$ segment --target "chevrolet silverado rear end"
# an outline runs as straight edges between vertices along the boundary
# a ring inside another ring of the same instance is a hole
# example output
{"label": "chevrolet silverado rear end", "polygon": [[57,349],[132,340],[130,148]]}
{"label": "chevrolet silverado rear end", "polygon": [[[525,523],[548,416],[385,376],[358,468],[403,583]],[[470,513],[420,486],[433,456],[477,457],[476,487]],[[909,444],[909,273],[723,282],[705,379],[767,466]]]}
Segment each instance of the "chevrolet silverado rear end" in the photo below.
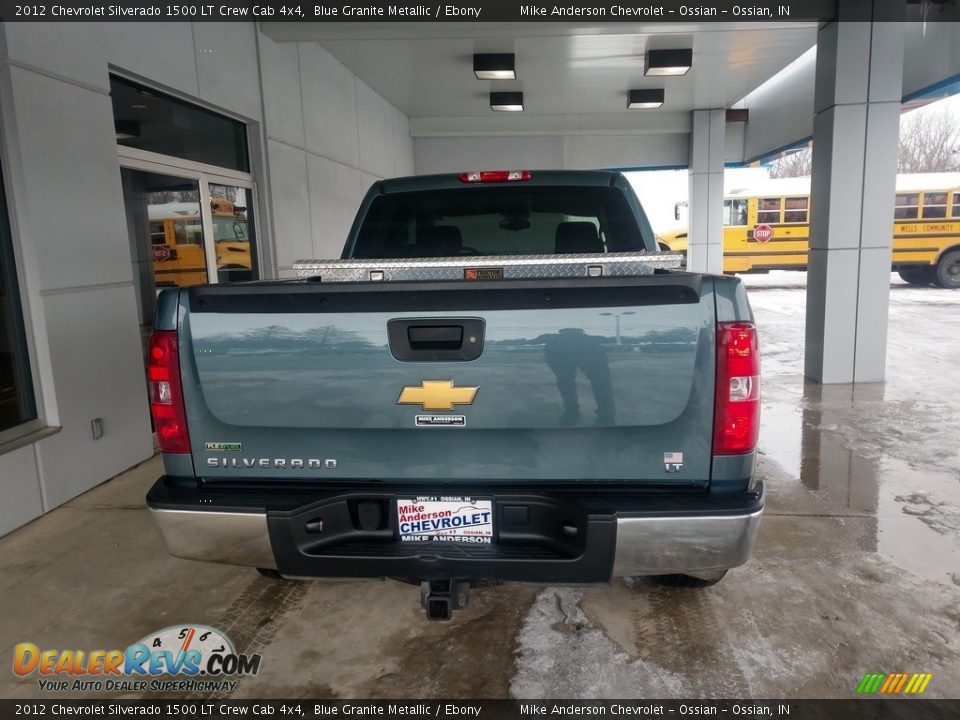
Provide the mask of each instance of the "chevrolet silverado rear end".
{"label": "chevrolet silverado rear end", "polygon": [[644,212],[621,174],[593,172],[539,172],[420,177],[379,182],[369,190],[339,261],[308,263],[302,279],[165,291],[160,297],[150,352],[151,405],[166,472],[147,497],[168,551],[180,557],[253,566],[289,578],[393,577],[420,583],[428,617],[445,618],[464,603],[469,585],[489,579],[546,583],[604,583],[617,576],[657,575],[706,585],[749,558],[763,505],[763,487],[752,479],[759,414],[759,354],[751,311],[739,279],[665,270]]}

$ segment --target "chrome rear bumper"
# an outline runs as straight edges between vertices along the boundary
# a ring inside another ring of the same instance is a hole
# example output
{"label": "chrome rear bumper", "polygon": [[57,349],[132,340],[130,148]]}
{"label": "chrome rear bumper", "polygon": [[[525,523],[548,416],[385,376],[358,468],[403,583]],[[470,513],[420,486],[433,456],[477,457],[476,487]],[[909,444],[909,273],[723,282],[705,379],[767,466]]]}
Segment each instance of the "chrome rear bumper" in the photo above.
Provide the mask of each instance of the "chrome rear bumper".
{"label": "chrome rear bumper", "polygon": [[753,513],[741,515],[619,518],[617,522],[617,541],[613,572],[614,577],[674,574],[685,574],[712,580],[725,570],[744,564],[750,557],[762,514],[762,509]]}
{"label": "chrome rear bumper", "polygon": [[[722,571],[744,564],[750,558],[763,509],[748,514],[704,516],[625,517],[617,519],[616,549],[612,577],[674,574],[686,574],[707,579],[716,578]],[[195,560],[269,568],[277,567],[268,531],[266,514],[262,512],[229,512],[151,508],[151,513],[167,550],[174,556]]]}
{"label": "chrome rear bumper", "polygon": [[170,554],[180,558],[275,569],[276,563],[268,533],[266,512],[229,512],[149,508],[165,547]]}

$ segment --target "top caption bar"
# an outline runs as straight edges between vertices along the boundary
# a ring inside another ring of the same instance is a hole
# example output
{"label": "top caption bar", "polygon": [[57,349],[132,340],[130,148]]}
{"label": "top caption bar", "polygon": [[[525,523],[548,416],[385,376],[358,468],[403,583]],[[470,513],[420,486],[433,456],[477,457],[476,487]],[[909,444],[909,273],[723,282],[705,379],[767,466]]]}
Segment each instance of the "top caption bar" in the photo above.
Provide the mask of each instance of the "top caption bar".
{"label": "top caption bar", "polygon": [[941,11],[938,5],[920,7],[910,2],[905,18],[902,5],[896,10],[897,3],[876,3],[882,10],[873,9],[874,3],[846,0],[839,4],[834,0],[793,0],[753,3],[718,0],[697,3],[591,0],[548,2],[527,2],[523,0],[428,0],[424,2],[329,2],[222,2],[205,3],[179,2],[86,2],[82,0],[64,0],[60,2],[22,3],[0,0],[0,19],[8,21],[54,22],[75,21],[220,21],[313,22],[556,22],[625,23],[745,22],[770,23],[846,20],[902,21],[906,19],[936,22]]}

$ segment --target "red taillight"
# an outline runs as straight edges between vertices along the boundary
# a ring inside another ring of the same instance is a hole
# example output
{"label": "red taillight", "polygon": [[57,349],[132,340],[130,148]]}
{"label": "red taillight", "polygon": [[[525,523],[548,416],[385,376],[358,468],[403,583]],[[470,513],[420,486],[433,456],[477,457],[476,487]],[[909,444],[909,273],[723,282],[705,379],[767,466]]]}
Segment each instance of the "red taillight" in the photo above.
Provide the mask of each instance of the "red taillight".
{"label": "red taillight", "polygon": [[717,323],[717,355],[713,455],[745,454],[755,450],[759,431],[760,397],[760,360],[756,327],[752,322],[735,321]]}
{"label": "red taillight", "polygon": [[190,448],[180,378],[177,332],[173,331],[154,331],[150,338],[148,358],[148,375],[151,411],[161,452],[172,453],[190,453]]}
{"label": "red taillight", "polygon": [[531,171],[501,170],[496,171],[478,171],[462,173],[458,176],[462,183],[486,183],[516,181],[529,181],[532,177]]}

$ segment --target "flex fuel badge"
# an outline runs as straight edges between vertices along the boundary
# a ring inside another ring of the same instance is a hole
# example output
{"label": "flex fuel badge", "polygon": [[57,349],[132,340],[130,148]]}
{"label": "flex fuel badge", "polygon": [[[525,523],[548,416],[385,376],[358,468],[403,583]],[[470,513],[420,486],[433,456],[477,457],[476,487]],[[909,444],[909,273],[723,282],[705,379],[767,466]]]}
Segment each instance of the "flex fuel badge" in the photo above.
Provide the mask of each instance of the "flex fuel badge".
{"label": "flex fuel badge", "polygon": [[236,442],[205,442],[205,451],[229,451],[242,452],[242,443]]}

